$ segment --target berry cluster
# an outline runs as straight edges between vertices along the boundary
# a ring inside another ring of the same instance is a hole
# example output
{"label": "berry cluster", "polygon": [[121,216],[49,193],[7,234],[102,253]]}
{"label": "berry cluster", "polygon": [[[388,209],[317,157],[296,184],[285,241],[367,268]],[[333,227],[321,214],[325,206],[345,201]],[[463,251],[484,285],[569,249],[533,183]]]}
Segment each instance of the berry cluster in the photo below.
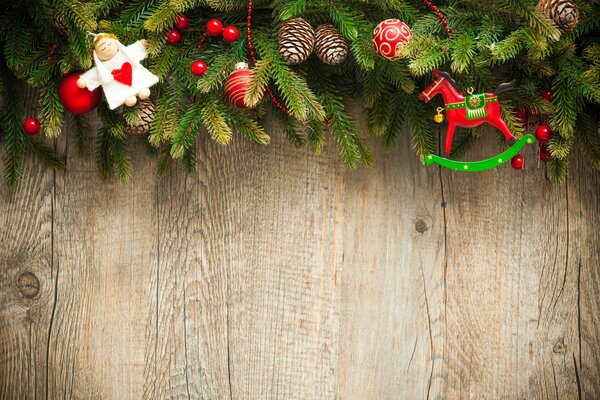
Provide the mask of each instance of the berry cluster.
{"label": "berry cluster", "polygon": [[439,18],[442,24],[446,29],[446,33],[451,40],[453,39],[452,34],[452,29],[449,27],[448,22],[445,16],[439,8],[433,4],[430,0],[423,0],[423,1]]}
{"label": "berry cluster", "polygon": [[167,34],[166,42],[170,45],[176,45],[180,42],[182,37],[180,31],[187,29],[189,25],[189,21],[187,17],[183,15],[177,17],[174,25],[174,29],[170,30]]}
{"label": "berry cluster", "polygon": [[[232,43],[238,40],[240,35],[239,30],[234,26],[229,26],[223,27],[223,23],[217,19],[211,19],[206,25],[205,29],[197,46],[197,49],[200,50],[209,36],[214,37],[222,36],[223,41],[227,43]],[[201,77],[207,72],[207,64],[201,60],[197,60],[192,63],[191,67],[191,71],[194,76]]]}
{"label": "berry cluster", "polygon": [[[540,161],[546,162],[552,160],[552,154],[549,146],[549,142],[552,138],[553,132],[549,125],[548,127],[549,122],[548,118],[544,118],[535,112],[530,115],[538,120],[534,122],[530,122],[530,116],[524,109],[518,109],[515,114],[520,125],[527,129],[531,130],[535,128],[535,136],[538,142],[540,143],[538,155]],[[540,96],[545,100],[549,102],[553,102],[553,93],[551,89],[546,89],[541,92]],[[518,163],[512,166],[516,169],[521,169],[524,165],[524,159],[522,164]],[[524,158],[518,154],[515,158],[519,157]]]}

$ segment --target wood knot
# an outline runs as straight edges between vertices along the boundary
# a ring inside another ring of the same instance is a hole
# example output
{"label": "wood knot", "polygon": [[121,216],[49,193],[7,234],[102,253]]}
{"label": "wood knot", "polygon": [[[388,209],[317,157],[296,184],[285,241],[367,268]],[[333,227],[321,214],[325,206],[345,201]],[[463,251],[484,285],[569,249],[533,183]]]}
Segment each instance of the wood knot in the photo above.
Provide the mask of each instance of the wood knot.
{"label": "wood knot", "polygon": [[420,233],[422,234],[428,230],[428,226],[426,222],[422,219],[418,219],[415,224],[415,230]]}
{"label": "wood knot", "polygon": [[556,354],[564,354],[566,350],[566,346],[561,342],[559,342],[555,344],[553,348],[553,352]]}
{"label": "wood knot", "polygon": [[40,288],[40,283],[37,277],[33,273],[29,272],[25,272],[20,274],[18,278],[16,283],[22,295],[26,298],[32,299],[38,295]]}

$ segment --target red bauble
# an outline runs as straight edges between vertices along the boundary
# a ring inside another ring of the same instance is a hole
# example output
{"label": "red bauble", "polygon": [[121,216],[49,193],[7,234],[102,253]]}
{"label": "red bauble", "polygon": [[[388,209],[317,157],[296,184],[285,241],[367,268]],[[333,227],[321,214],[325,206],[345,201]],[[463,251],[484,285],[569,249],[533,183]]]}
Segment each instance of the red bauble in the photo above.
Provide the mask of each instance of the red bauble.
{"label": "red bauble", "polygon": [[201,61],[196,61],[191,64],[191,70],[192,74],[198,77],[200,77],[204,75],[205,74],[207,70],[207,66],[205,62]]}
{"label": "red bauble", "polygon": [[175,22],[174,27],[179,30],[183,30],[187,29],[189,25],[189,21],[187,17],[185,15],[181,15],[177,17]]}
{"label": "red bauble", "polygon": [[213,19],[209,21],[208,22],[206,26],[206,32],[211,36],[219,36],[223,30],[223,25],[221,21],[217,19]]}
{"label": "red bauble", "polygon": [[536,129],[535,136],[538,141],[542,143],[546,143],[550,140],[552,135],[552,131],[551,128],[545,125],[541,125]]}
{"label": "red bauble", "polygon": [[181,33],[175,29],[171,30],[167,33],[166,43],[170,45],[176,45],[180,42],[181,38]]}
{"label": "red bauble", "polygon": [[410,29],[406,24],[399,20],[395,19],[388,19],[378,24],[373,33],[372,41],[375,51],[379,57],[394,61],[401,58],[399,52],[413,34]]}
{"label": "red bauble", "polygon": [[553,100],[553,91],[550,89],[544,89],[541,93],[541,97],[547,101],[550,102],[554,101]]}
{"label": "red bauble", "polygon": [[541,161],[549,161],[552,159],[552,155],[548,145],[547,144],[543,144],[540,146],[540,150],[539,155]]}
{"label": "red bauble", "polygon": [[238,40],[240,35],[239,30],[234,26],[228,26],[223,29],[222,33],[223,41],[227,42],[228,43],[234,42]]}
{"label": "red bauble", "polygon": [[40,122],[35,118],[29,118],[24,121],[23,126],[23,130],[29,135],[36,135],[40,132],[41,126]]}
{"label": "red bauble", "polygon": [[511,166],[515,169],[520,170],[524,168],[525,164],[525,160],[523,156],[519,154],[517,155],[511,159]]}
{"label": "red bauble", "polygon": [[101,101],[102,94],[100,88],[91,91],[86,88],[80,88],[76,85],[80,75],[80,72],[76,72],[64,77],[58,89],[59,100],[67,110],[75,114],[85,114],[95,109]]}
{"label": "red bauble", "polygon": [[229,100],[238,108],[248,108],[244,100],[245,96],[248,91],[254,72],[248,68],[247,64],[242,62],[235,65],[236,70],[230,74],[225,84],[225,93]]}

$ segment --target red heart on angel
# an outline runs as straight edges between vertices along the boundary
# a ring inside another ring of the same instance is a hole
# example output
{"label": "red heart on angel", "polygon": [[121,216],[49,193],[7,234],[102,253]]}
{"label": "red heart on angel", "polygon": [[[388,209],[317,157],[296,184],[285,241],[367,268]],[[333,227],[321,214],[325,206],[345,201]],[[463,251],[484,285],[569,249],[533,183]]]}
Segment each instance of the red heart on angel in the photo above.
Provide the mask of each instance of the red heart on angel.
{"label": "red heart on angel", "polygon": [[132,65],[128,62],[124,62],[120,69],[115,69],[111,72],[115,80],[129,86],[133,85],[132,84]]}

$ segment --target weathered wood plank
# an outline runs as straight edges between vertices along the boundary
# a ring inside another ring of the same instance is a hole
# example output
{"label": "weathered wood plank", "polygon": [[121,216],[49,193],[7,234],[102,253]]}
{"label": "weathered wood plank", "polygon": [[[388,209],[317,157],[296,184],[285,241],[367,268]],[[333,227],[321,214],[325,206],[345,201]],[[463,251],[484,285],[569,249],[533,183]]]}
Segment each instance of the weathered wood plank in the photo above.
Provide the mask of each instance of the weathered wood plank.
{"label": "weathered wood plank", "polygon": [[571,172],[567,184],[567,190],[569,210],[569,268],[574,271],[577,286],[576,306],[575,315],[577,322],[576,341],[571,345],[562,349],[565,363],[572,362],[576,373],[576,380],[581,398],[592,399],[600,397],[600,239],[599,231],[600,223],[600,173],[591,170],[580,156],[575,156],[570,164]]}
{"label": "weathered wood plank", "polygon": [[409,134],[402,134],[395,151],[384,155],[381,150],[376,151],[376,164],[371,168],[344,172],[342,180],[343,189],[338,196],[343,206],[337,214],[335,250],[341,266],[341,283],[342,287],[338,377],[339,399],[424,399],[431,393],[430,381],[434,365],[440,358],[434,346],[443,332],[443,307],[444,235],[444,214],[438,167],[424,167],[411,152]]}
{"label": "weathered wood plank", "polygon": [[[0,399],[32,399],[46,395],[47,352],[48,331],[54,296],[54,285],[55,271],[52,266],[52,210],[54,173],[28,157],[23,174],[26,179],[15,189],[8,189],[4,182],[0,185],[0,268]],[[31,110],[36,100],[32,92],[25,101]]]}
{"label": "weathered wood plank", "polygon": [[[67,173],[56,175],[54,226],[54,259],[57,267],[56,300],[49,340],[48,398],[140,399],[143,388],[143,373],[145,364],[146,332],[149,328],[147,318],[153,296],[150,292],[150,277],[156,269],[157,218],[156,205],[157,182],[154,173],[154,162],[146,152],[141,138],[132,137],[130,142],[134,152],[135,175],[131,184],[122,184],[114,179],[105,183],[98,179],[93,157],[82,159],[76,156],[63,139],[61,148],[66,154],[68,165]],[[95,127],[89,142],[94,143]]]}
{"label": "weathered wood plank", "polygon": [[[468,175],[444,171],[443,180],[447,209],[447,272],[445,280],[447,296],[445,334],[440,341],[439,381],[435,383],[436,392],[447,398],[577,398],[577,389],[572,361],[565,359],[561,346],[570,346],[575,341],[576,271],[567,263],[568,241],[568,205],[564,186],[553,187],[545,181],[543,167],[536,169],[536,150],[532,147],[523,152],[528,162],[527,171],[517,172],[508,167],[482,174]],[[495,149],[491,135],[470,157],[483,158]]]}
{"label": "weathered wood plank", "polygon": [[[145,154],[142,138],[132,138],[136,171],[132,184],[97,181],[94,161],[75,158],[63,138],[58,142],[69,163],[68,172],[55,175],[36,163],[28,162],[25,182],[15,190],[0,188],[0,296],[0,398],[119,398],[261,399],[548,398],[596,398],[600,396],[600,280],[599,265],[600,176],[575,156],[567,185],[554,187],[545,182],[542,169],[536,170],[534,148],[527,149],[528,169],[520,174],[509,167],[472,176],[421,165],[412,152],[407,134],[402,136],[395,151],[385,154],[376,149],[376,166],[348,172],[340,165],[331,143],[322,156],[293,149],[272,125],[273,145],[261,148],[238,136],[230,148],[220,148],[204,135],[199,144],[199,171],[190,177],[175,169],[163,178],[154,177],[154,160]],[[14,280],[29,270],[40,280],[40,293],[29,300],[22,295]],[[495,149],[492,134],[468,158],[482,158]]]}
{"label": "weathered wood plank", "polygon": [[196,177],[186,177],[177,171],[170,173],[165,184],[167,189],[159,194],[159,268],[155,277],[157,292],[157,331],[148,347],[157,346],[159,350],[148,369],[146,379],[149,397],[231,398],[292,399],[333,398],[335,392],[336,326],[336,272],[332,265],[331,249],[335,195],[335,161],[333,156],[319,156],[293,149],[278,130],[272,128],[273,142],[269,148],[261,148],[238,136],[229,148],[220,148],[205,136],[201,139],[199,152],[200,166]]}

